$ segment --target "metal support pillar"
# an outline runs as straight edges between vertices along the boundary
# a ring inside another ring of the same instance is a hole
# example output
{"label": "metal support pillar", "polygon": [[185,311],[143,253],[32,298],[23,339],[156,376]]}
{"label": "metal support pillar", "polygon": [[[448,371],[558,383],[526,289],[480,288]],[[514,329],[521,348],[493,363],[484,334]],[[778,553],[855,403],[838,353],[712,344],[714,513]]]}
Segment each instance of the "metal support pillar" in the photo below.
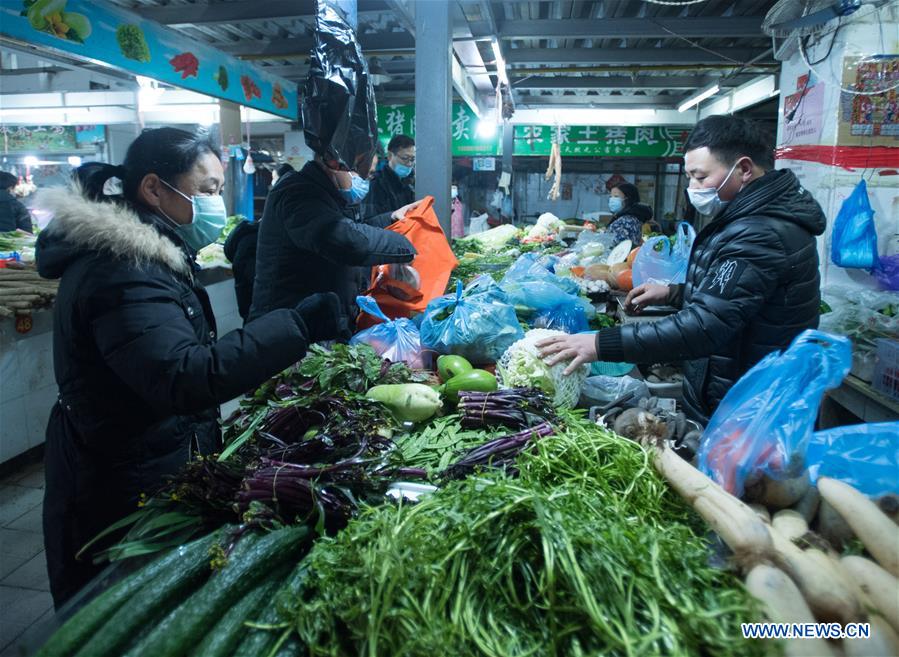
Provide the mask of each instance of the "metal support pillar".
{"label": "metal support pillar", "polygon": [[[452,77],[451,73],[452,41],[450,11],[450,2],[443,0],[431,2],[420,2],[415,4],[416,56],[415,63],[416,159],[415,191],[417,199],[430,194],[435,200],[434,207],[446,236],[451,234],[451,198],[450,193],[452,165],[451,135],[452,113]],[[469,126],[470,131],[476,126]]]}
{"label": "metal support pillar", "polygon": [[514,127],[508,120],[504,120],[502,127],[502,165],[501,169],[503,173],[508,173],[510,177],[508,189],[512,200],[513,214],[512,212],[513,224],[517,205],[514,192],[513,167],[514,143]]}

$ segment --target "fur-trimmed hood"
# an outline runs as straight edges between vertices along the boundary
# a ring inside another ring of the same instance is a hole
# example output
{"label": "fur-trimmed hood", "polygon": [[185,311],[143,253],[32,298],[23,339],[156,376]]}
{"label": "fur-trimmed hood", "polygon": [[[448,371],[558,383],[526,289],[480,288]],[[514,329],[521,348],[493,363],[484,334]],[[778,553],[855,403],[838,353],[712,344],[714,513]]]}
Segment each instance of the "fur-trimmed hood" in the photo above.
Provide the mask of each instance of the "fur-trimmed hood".
{"label": "fur-trimmed hood", "polygon": [[38,271],[44,278],[59,278],[73,260],[86,252],[102,252],[114,257],[130,260],[134,265],[141,266],[154,262],[163,265],[180,275],[191,275],[191,266],[187,254],[172,239],[164,235],[152,219],[143,221],[136,210],[129,206],[116,203],[92,201],[84,197],[79,188],[71,186],[49,188],[39,191],[34,206],[52,215],[52,221],[39,235],[36,252]]}

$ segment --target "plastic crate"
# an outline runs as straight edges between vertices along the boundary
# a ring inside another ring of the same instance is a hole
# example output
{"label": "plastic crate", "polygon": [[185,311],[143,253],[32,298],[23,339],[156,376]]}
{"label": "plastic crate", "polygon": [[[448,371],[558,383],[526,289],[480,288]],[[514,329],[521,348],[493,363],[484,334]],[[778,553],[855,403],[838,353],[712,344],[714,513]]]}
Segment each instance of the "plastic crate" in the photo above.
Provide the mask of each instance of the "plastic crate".
{"label": "plastic crate", "polygon": [[894,399],[899,400],[899,341],[886,339],[876,339],[877,344],[872,385],[874,389]]}

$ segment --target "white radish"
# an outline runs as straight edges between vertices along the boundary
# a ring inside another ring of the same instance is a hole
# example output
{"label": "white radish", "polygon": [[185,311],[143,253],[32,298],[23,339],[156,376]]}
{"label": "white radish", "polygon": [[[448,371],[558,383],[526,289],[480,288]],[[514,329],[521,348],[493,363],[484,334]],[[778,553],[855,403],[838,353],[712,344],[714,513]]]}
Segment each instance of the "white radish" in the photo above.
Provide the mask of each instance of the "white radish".
{"label": "white radish", "polygon": [[753,510],[758,517],[765,523],[771,523],[771,516],[768,510],[763,505],[759,504],[748,504],[749,508]]}
{"label": "white radish", "polygon": [[842,643],[847,657],[896,657],[899,653],[899,637],[889,624],[879,617],[873,615],[870,619],[870,634],[869,638],[844,639]]}
{"label": "white radish", "polygon": [[788,509],[776,512],[772,519],[772,526],[788,540],[794,542],[809,532],[806,520],[799,512]]}
{"label": "white radish", "polygon": [[840,561],[843,568],[865,595],[876,612],[882,616],[892,627],[895,631],[899,632],[899,580],[870,560],[859,556],[845,556]]}
{"label": "white radish", "polygon": [[822,498],[832,505],[850,526],[855,534],[883,568],[895,576],[899,576],[899,527],[879,509],[877,505],[856,489],[838,480],[823,477],[818,480],[818,488]]}
{"label": "white radish", "polygon": [[770,533],[775,550],[774,562],[792,578],[802,592],[809,606],[820,622],[854,622],[859,619],[861,607],[854,593],[844,580],[829,565],[829,559],[826,554],[818,550],[803,551],[772,527]]}
{"label": "white radish", "polygon": [[746,570],[769,559],[773,548],[772,539],[765,524],[749,506],[727,492],[719,485],[665,446],[650,446],[654,453],[654,464],[657,470],[682,497],[692,506],[731,549],[738,564]]}
{"label": "white radish", "polygon": [[[758,565],[751,569],[746,579],[746,586],[749,593],[762,602],[767,616],[772,622],[787,623],[814,623],[815,620],[801,593],[794,583],[782,570],[766,565]],[[835,654],[825,639],[793,639],[783,641],[784,652],[787,657],[828,657]]]}

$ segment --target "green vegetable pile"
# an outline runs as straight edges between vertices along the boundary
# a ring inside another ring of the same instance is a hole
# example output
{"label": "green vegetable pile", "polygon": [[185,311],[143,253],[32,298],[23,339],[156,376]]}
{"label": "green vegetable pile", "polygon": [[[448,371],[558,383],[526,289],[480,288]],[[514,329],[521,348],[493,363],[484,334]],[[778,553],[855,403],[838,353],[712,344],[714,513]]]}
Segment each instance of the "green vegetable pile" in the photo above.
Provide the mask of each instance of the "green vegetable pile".
{"label": "green vegetable pile", "polygon": [[731,575],[708,567],[708,544],[694,533],[692,518],[654,472],[642,448],[569,415],[565,432],[539,440],[533,450],[519,457],[519,479],[495,472],[452,483],[414,505],[384,506],[368,510],[334,538],[319,540],[307,559],[309,575],[294,621],[310,655],[410,655],[762,655],[762,645],[741,639],[740,623],[756,619],[751,600]]}
{"label": "green vegetable pile", "polygon": [[[643,447],[600,428],[573,412],[555,413],[548,396],[534,389],[459,388],[456,412],[398,432],[395,416],[424,418],[435,410],[435,391],[414,382],[409,368],[381,360],[368,345],[336,345],[332,351],[315,345],[305,359],[257,389],[225,424],[226,449],[220,456],[193,460],[135,514],[107,531],[131,531],[104,555],[113,558],[160,555],[91,602],[52,636],[37,656],[156,657],[235,655],[246,657],[352,656],[663,655],[753,656],[764,654],[759,644],[743,641],[738,624],[759,619],[753,604],[735,576],[708,565],[709,549],[700,521],[657,475]],[[453,356],[438,363],[445,383],[477,372]],[[417,503],[393,500],[397,482],[425,491]]]}

